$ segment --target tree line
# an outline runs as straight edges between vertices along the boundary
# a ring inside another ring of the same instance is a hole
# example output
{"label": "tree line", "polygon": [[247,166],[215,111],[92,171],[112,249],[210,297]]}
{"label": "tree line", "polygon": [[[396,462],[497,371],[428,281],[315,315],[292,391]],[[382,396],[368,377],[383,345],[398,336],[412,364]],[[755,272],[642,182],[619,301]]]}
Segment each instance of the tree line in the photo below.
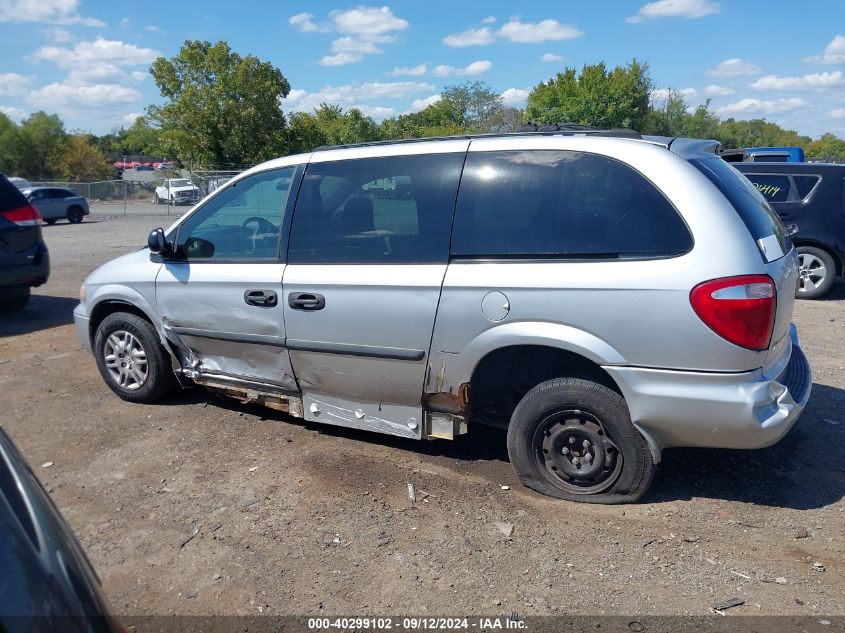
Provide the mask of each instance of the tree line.
{"label": "tree line", "polygon": [[223,42],[186,41],[176,57],[156,59],[150,70],[165,102],[151,107],[131,125],[102,136],[66,131],[58,116],[37,112],[18,125],[0,113],[0,172],[36,179],[98,180],[114,176],[106,156],[144,154],[175,158],[185,166],[227,168],[251,165],[273,157],[310,151],[319,146],[408,138],[517,131],[524,123],[572,122],[602,128],[628,128],[647,134],[718,139],[726,148],[787,145],[803,147],[809,160],[845,159],[845,141],[828,132],[816,140],[762,119],[739,121],[732,118],[721,120],[710,108],[710,100],[693,108],[679,92],[672,91],[658,104],[653,99],[654,82],[646,65],[635,60],[610,69],[603,62],[578,68],[568,67],[531,89],[524,110],[506,106],[500,95],[483,82],[469,81],[444,88],[438,100],[419,111],[390,117],[378,122],[355,107],[347,108],[325,102],[311,112],[282,112],[281,103],[292,88],[280,69],[253,56],[242,57]]}

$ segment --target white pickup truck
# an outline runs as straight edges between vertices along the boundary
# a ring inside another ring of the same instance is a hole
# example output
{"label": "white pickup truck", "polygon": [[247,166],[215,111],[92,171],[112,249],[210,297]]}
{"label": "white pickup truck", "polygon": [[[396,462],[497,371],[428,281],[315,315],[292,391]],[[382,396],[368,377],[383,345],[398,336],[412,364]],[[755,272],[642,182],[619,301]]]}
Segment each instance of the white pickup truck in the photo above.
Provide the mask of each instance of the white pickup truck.
{"label": "white pickup truck", "polygon": [[159,186],[155,188],[155,200],[156,204],[170,204],[174,205],[183,204],[193,204],[199,201],[201,194],[200,189],[188,179],[181,178],[179,179],[167,179]]}

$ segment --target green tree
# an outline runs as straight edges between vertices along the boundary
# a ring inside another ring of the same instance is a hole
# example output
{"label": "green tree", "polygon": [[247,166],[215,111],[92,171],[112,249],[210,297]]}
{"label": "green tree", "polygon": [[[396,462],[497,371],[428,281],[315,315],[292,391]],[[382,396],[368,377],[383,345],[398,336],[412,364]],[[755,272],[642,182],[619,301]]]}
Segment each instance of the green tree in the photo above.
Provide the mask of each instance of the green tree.
{"label": "green tree", "polygon": [[670,91],[665,102],[660,104],[653,103],[646,117],[642,131],[644,133],[665,136],[677,136],[695,138],[714,138],[719,121],[718,117],[710,110],[710,100],[696,107],[692,112],[681,94],[676,91]]}
{"label": "green tree", "polygon": [[291,153],[299,153],[311,151],[315,148],[324,145],[338,145],[380,140],[379,128],[371,118],[366,116],[356,107],[344,112],[341,106],[324,104],[312,113],[299,112],[289,115],[288,132],[288,143]]}
{"label": "green tree", "polygon": [[18,175],[21,167],[21,144],[19,126],[6,115],[0,112],[0,172],[8,176],[13,176]]}
{"label": "green tree", "polygon": [[791,146],[806,147],[811,141],[810,137],[800,135],[792,130],[786,130],[774,123],[761,119],[756,119],[741,121],[730,118],[719,123],[715,132],[715,138],[721,142],[726,148],[738,148],[760,146]]}
{"label": "green tree", "polygon": [[808,159],[825,161],[830,160],[841,160],[845,159],[845,141],[831,133],[825,133],[820,138],[809,143],[806,148],[806,156]]}
{"label": "green tree", "polygon": [[51,178],[54,174],[51,162],[64,141],[66,136],[63,123],[57,115],[48,115],[42,111],[33,114],[22,123],[19,129],[20,147],[20,161],[19,168],[22,175],[30,179],[43,180]]}
{"label": "green tree", "polygon": [[109,163],[90,135],[82,134],[75,134],[67,137],[53,158],[53,167],[56,176],[69,181],[82,182],[87,182],[112,179],[115,173],[114,169]]}
{"label": "green tree", "polygon": [[463,83],[446,87],[442,92],[440,101],[430,107],[448,114],[452,121],[471,133],[479,133],[498,132],[504,122],[505,108],[500,95],[482,82],[477,81],[473,82],[469,81]]}
{"label": "green tree", "polygon": [[553,122],[571,122],[594,126],[602,129],[620,127],[643,130],[649,110],[650,94],[652,83],[647,66],[634,59],[625,66],[618,66],[608,72],[605,62],[592,65],[584,65],[579,75],[574,68],[568,67],[547,82],[540,82],[529,94],[525,111],[526,118],[534,122],[544,123]]}
{"label": "green tree", "polygon": [[268,62],[263,62],[254,56],[243,57],[232,51],[226,41],[212,42],[188,40],[177,55],[169,59],[161,57],[154,62],[151,71],[161,94],[167,101],[164,105],[147,108],[152,122],[161,129],[161,141],[165,149],[175,152],[183,163],[232,164],[255,163],[284,153],[286,141],[285,120],[279,101],[288,95],[291,86],[280,70]]}
{"label": "green tree", "polygon": [[128,154],[159,155],[163,153],[161,138],[161,130],[153,124],[149,117],[142,116],[137,118],[129,128],[121,130],[120,139],[120,149],[122,153]]}

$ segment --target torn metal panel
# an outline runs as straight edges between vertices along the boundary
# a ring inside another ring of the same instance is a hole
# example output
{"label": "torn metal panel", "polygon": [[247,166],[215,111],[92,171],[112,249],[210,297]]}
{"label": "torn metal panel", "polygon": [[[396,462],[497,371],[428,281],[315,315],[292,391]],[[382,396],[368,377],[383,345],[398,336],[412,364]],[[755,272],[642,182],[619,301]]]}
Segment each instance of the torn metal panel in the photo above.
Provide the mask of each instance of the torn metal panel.
{"label": "torn metal panel", "polygon": [[321,423],[358,429],[415,439],[420,439],[422,435],[423,420],[420,406],[395,405],[380,403],[358,403],[318,394],[303,393],[303,404],[305,408],[305,419]]}
{"label": "torn metal panel", "polygon": [[221,375],[207,374],[192,370],[184,370],[184,374],[189,377],[197,384],[211,391],[232,397],[244,403],[257,404],[288,413],[295,417],[304,418],[302,400],[298,394],[286,392],[276,386],[240,380],[230,377]]}
{"label": "torn metal panel", "polygon": [[465,417],[469,417],[470,413],[470,405],[469,401],[470,387],[470,383],[462,383],[458,387],[455,393],[449,392],[426,393],[423,403],[426,411],[449,413]]}

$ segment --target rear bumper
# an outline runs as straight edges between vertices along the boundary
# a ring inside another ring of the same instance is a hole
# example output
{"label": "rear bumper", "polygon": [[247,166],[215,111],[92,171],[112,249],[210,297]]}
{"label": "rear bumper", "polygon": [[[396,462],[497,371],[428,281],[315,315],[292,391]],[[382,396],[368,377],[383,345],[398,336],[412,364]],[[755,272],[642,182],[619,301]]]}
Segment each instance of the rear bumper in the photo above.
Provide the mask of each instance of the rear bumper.
{"label": "rear bumper", "polygon": [[801,414],[810,396],[812,381],[811,368],[798,343],[795,328],[792,324],[789,331],[792,342],[790,360],[776,378],[766,378],[760,370],[733,374],[676,371],[610,366],[605,368],[614,378],[625,396],[634,424],[648,440],[656,461],[663,448],[685,446],[746,449],[762,448],[777,442],[786,434]]}
{"label": "rear bumper", "polygon": [[13,255],[9,254],[0,269],[0,289],[7,294],[15,288],[26,290],[26,288],[39,286],[45,283],[49,277],[50,267],[49,254],[47,248],[42,242],[38,242],[26,251]]}

